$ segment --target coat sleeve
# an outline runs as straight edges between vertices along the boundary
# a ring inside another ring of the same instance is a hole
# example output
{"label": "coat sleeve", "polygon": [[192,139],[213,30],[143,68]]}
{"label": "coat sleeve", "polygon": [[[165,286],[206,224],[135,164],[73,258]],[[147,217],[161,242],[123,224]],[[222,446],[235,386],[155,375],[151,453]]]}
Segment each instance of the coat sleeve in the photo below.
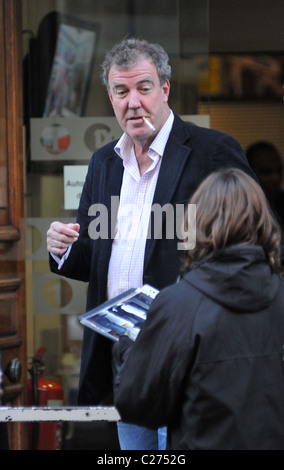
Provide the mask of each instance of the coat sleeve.
{"label": "coat sleeve", "polygon": [[151,428],[155,428],[169,424],[177,406],[181,402],[183,394],[183,383],[190,370],[194,347],[191,344],[191,321],[187,314],[188,307],[183,300],[179,298],[179,304],[177,309],[177,295],[175,291],[175,285],[161,292],[153,303],[146,320],[131,350],[122,370],[120,384],[116,398],[115,404],[123,421]]}

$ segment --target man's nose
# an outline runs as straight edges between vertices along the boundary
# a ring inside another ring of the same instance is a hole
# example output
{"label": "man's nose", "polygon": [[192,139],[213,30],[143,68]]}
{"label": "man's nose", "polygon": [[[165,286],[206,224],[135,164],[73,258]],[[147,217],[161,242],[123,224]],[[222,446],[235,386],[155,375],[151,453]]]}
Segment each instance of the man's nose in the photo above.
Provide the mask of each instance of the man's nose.
{"label": "man's nose", "polygon": [[139,93],[135,90],[131,91],[130,90],[129,96],[128,107],[131,109],[136,109],[140,107],[141,107],[141,103],[139,95]]}

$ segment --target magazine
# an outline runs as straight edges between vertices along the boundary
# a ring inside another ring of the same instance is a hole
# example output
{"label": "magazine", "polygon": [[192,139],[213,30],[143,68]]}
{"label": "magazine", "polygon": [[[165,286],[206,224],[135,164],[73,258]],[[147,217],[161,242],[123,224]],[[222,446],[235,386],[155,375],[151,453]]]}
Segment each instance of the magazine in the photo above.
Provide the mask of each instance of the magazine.
{"label": "magazine", "polygon": [[79,317],[80,322],[84,325],[114,341],[118,341],[121,336],[128,336],[131,340],[135,341],[141,327],[147,316],[147,312],[152,302],[160,291],[149,285],[145,284],[140,288],[133,288],[106,302],[98,307],[87,312]]}

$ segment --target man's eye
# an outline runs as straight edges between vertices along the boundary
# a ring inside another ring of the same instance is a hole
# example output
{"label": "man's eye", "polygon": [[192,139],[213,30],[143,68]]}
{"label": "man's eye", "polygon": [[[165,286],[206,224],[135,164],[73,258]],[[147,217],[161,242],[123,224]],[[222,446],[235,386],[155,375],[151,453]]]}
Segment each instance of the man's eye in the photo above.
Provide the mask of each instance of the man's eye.
{"label": "man's eye", "polygon": [[145,86],[141,88],[140,91],[145,94],[150,92],[151,90],[152,89],[148,86]]}
{"label": "man's eye", "polygon": [[125,90],[116,90],[115,93],[117,97],[122,97],[126,95],[127,91]]}

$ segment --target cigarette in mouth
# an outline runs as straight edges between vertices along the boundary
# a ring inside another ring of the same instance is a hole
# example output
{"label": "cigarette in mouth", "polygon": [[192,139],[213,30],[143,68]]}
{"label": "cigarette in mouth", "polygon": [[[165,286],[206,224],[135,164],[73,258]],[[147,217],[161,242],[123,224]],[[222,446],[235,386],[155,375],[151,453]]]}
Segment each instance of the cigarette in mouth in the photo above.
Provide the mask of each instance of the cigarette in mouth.
{"label": "cigarette in mouth", "polygon": [[142,117],[144,121],[149,127],[152,131],[155,131],[155,128],[148,119],[144,116]]}

